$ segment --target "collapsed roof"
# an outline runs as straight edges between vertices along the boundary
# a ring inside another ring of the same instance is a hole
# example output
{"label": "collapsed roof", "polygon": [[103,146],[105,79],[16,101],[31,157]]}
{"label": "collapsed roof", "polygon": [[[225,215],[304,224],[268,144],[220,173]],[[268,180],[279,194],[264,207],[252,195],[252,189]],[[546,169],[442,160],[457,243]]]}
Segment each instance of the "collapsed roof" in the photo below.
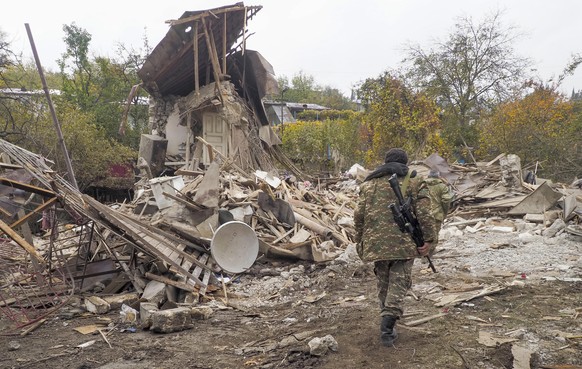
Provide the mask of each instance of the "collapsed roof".
{"label": "collapsed roof", "polygon": [[145,62],[138,74],[144,83],[144,88],[154,96],[176,95],[185,96],[194,90],[196,86],[200,85],[200,79],[204,79],[206,84],[223,78],[227,73],[227,58],[240,50],[244,50],[244,43],[248,36],[247,23],[263,6],[246,6],[241,2],[233,5],[198,11],[187,11],[177,20],[166,21],[171,26],[165,37],[155,48]]}

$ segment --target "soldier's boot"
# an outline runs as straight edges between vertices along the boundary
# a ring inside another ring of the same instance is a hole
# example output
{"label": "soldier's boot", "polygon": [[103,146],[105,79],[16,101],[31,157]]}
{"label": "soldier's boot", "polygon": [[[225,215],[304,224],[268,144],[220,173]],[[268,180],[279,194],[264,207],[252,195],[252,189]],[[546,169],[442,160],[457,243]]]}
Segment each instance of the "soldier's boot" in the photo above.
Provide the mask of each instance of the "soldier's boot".
{"label": "soldier's boot", "polygon": [[381,323],[381,341],[384,346],[392,346],[394,342],[398,336],[395,327],[396,322],[396,318],[392,316],[383,316]]}

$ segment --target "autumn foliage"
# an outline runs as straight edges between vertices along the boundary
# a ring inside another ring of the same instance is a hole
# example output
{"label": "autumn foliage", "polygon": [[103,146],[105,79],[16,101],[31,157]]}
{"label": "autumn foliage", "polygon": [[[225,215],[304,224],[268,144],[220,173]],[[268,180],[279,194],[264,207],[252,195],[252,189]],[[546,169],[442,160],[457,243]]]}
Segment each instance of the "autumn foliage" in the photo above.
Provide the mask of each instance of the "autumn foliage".
{"label": "autumn foliage", "polygon": [[415,93],[400,80],[389,75],[386,75],[377,79],[366,81],[362,87],[363,97],[367,104],[367,112],[364,117],[364,123],[368,133],[368,149],[366,153],[366,164],[375,164],[382,160],[386,151],[391,148],[398,147],[405,149],[413,159],[420,159],[429,155],[435,151],[445,155],[448,150],[444,142],[440,137],[441,123],[439,119],[439,110],[434,101],[422,93]]}
{"label": "autumn foliage", "polygon": [[483,121],[480,127],[480,148],[478,153],[485,157],[491,157],[501,153],[514,153],[520,157],[523,166],[533,168],[537,162],[541,175],[549,178],[571,180],[582,168],[581,142],[582,132],[579,115],[575,114],[573,103],[567,100],[561,95],[550,88],[539,87],[523,98],[499,104],[492,115]]}

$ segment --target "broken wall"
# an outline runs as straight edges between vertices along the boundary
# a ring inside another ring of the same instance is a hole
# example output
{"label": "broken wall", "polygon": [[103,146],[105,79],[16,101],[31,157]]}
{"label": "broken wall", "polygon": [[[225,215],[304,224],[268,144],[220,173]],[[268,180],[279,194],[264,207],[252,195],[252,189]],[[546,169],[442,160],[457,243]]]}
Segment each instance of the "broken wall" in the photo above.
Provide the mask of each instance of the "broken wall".
{"label": "broken wall", "polygon": [[185,158],[188,144],[190,147],[190,152],[200,156],[196,158],[205,165],[209,165],[215,156],[209,153],[210,148],[206,147],[202,150],[196,150],[196,137],[201,137],[213,146],[219,153],[232,160],[241,167],[247,169],[275,170],[275,167],[271,159],[263,149],[259,133],[260,124],[247,106],[245,101],[239,96],[232,83],[223,80],[218,88],[213,82],[202,87],[199,92],[194,91],[184,97],[170,96],[150,99],[151,129],[168,140],[167,155],[179,155]]}

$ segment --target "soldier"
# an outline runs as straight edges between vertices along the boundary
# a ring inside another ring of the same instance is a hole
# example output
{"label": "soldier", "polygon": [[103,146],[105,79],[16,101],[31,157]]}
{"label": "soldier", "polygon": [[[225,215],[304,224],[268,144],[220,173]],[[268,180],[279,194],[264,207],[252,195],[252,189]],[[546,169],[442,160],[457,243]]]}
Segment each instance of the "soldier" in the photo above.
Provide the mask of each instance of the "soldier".
{"label": "soldier", "polygon": [[425,181],[428,187],[429,193],[429,197],[431,201],[431,207],[430,212],[434,219],[436,228],[435,232],[437,237],[434,241],[436,245],[438,242],[438,234],[441,228],[443,222],[447,215],[452,201],[454,197],[454,195],[445,181],[440,176],[439,170],[430,170],[428,177]]}
{"label": "soldier", "polygon": [[[356,232],[357,251],[363,262],[374,262],[374,272],[377,278],[378,296],[380,303],[381,325],[380,323],[381,341],[385,346],[392,346],[397,337],[395,327],[396,321],[402,317],[403,311],[402,302],[412,284],[412,266],[415,258],[428,255],[432,248],[432,243],[435,238],[434,220],[430,215],[430,201],[426,184],[419,178],[415,178],[416,172],[410,171],[407,165],[408,159],[406,152],[398,148],[393,148],[386,153],[385,162],[367,177],[361,186],[358,204],[354,217]],[[424,232],[425,244],[417,249],[409,234],[401,232],[392,215],[388,205],[398,202],[388,180],[392,174],[397,174],[404,197],[411,195],[415,204],[417,216]]]}

